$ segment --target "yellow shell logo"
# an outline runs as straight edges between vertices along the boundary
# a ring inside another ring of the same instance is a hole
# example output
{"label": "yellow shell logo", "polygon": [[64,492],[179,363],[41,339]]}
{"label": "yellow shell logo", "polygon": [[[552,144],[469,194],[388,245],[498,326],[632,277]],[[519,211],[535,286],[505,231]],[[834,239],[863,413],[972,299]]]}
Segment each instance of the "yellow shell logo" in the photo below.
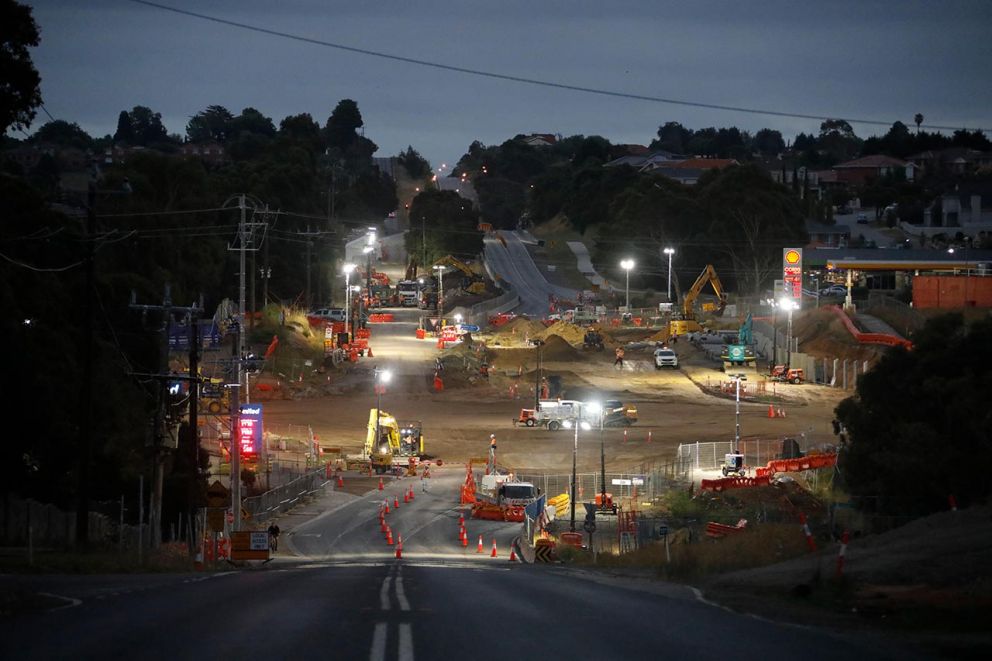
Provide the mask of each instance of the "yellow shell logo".
{"label": "yellow shell logo", "polygon": [[800,262],[801,258],[800,253],[795,250],[789,250],[785,256],[785,261],[789,264],[796,264]]}

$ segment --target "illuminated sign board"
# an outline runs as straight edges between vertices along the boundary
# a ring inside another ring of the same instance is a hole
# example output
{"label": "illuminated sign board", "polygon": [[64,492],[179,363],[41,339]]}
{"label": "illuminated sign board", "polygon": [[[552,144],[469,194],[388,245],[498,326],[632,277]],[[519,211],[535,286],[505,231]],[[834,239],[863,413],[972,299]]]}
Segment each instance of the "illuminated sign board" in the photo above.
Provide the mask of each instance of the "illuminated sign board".
{"label": "illuminated sign board", "polygon": [[797,303],[801,303],[802,293],[802,248],[785,248],[783,251],[783,276],[784,288],[783,295],[787,298],[791,299]]}
{"label": "illuminated sign board", "polygon": [[241,406],[238,424],[238,441],[242,455],[257,455],[262,449],[263,428],[262,423],[262,408],[260,404]]}

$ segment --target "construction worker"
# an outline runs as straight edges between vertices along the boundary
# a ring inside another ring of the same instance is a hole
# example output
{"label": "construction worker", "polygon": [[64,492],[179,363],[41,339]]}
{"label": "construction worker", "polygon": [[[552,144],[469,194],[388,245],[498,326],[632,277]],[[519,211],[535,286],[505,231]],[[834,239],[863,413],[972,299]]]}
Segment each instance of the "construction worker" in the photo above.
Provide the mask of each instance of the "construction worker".
{"label": "construction worker", "polygon": [[616,356],[615,360],[614,367],[619,366],[622,370],[623,366],[623,360],[625,353],[623,347],[617,347],[615,351],[615,356]]}

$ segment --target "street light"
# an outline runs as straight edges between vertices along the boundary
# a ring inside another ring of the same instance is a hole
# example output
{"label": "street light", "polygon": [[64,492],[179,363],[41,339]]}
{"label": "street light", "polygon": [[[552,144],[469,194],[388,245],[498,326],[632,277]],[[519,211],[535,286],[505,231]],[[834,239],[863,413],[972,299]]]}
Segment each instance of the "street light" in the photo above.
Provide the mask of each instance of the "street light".
{"label": "street light", "polygon": [[747,379],[746,374],[735,374],[731,377],[735,380],[736,385],[735,408],[735,435],[734,452],[739,453],[741,435],[740,428],[740,399],[741,381],[746,381]]}
{"label": "street light", "polygon": [[630,308],[629,289],[629,276],[630,270],[634,267],[635,263],[633,259],[625,259],[620,262],[620,266],[626,271],[626,307],[625,311],[629,312]]}
{"label": "street light", "polygon": [[388,383],[391,377],[391,372],[388,370],[381,370],[377,365],[374,369],[374,387],[376,395],[376,428],[375,445],[371,450],[377,451],[380,439],[381,396],[385,388],[385,384]]}
{"label": "street light", "polygon": [[441,265],[434,265],[432,268],[438,272],[438,301],[437,306],[439,318],[443,318],[443,273],[447,266]]}
{"label": "street light", "polygon": [[671,302],[671,281],[672,261],[672,257],[675,252],[674,248],[666,247],[663,252],[668,256],[668,265],[667,288],[667,292],[668,302]]}
{"label": "street light", "polygon": [[594,401],[587,404],[591,412],[597,414],[599,418],[600,441],[601,449],[601,497],[600,508],[606,508],[607,499],[606,498],[606,486],[604,429],[605,410],[602,404],[596,401]]}
{"label": "street light", "polygon": [[788,314],[787,331],[787,350],[786,369],[791,368],[792,331],[792,311],[798,307],[794,300],[787,298],[783,298],[779,303],[780,307],[786,310]]}
{"label": "street light", "polygon": [[350,298],[351,294],[350,283],[350,275],[354,270],[356,266],[352,263],[345,263],[342,268],[346,281],[346,303],[345,310],[346,314],[345,323],[345,328],[346,334],[349,334],[348,339],[350,344],[350,332],[349,328],[350,314]]}
{"label": "street light", "polygon": [[573,449],[571,483],[570,508],[570,531],[575,533],[575,504],[577,493],[576,483],[577,479],[577,474],[576,467],[577,461],[578,433],[580,425],[585,430],[589,430],[591,427],[587,421],[581,419],[581,404],[576,404],[577,412],[574,422],[566,420],[564,424],[567,427],[574,424]]}
{"label": "street light", "polygon": [[541,383],[542,361],[543,347],[545,343],[543,340],[537,339],[533,339],[529,341],[537,348],[537,366],[535,380],[535,412],[540,411],[540,389]]}

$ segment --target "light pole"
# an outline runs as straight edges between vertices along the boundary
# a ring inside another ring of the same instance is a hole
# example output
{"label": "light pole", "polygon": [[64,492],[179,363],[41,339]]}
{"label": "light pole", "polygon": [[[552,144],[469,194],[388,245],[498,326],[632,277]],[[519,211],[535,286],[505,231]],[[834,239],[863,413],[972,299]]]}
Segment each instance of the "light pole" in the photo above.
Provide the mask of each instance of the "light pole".
{"label": "light pole", "polygon": [[374,387],[376,395],[376,428],[375,445],[372,449],[373,452],[377,451],[380,440],[381,396],[385,388],[385,384],[388,383],[391,377],[391,372],[388,370],[382,370],[377,365],[374,369]]}
{"label": "light pole", "polygon": [[438,275],[438,301],[437,306],[439,318],[443,318],[443,274],[446,267],[443,265],[434,265],[433,269],[437,271]]}
{"label": "light pole", "polygon": [[351,286],[351,290],[358,298],[358,309],[356,318],[352,320],[352,332],[354,332],[354,326],[365,327],[360,324],[363,316],[363,306],[362,299],[360,295],[361,287],[357,285],[353,286]]}
{"label": "light pole", "polygon": [[373,227],[369,227],[367,235],[367,244],[362,248],[367,257],[367,281],[366,286],[368,291],[371,292],[371,286],[372,275],[371,266],[372,252],[373,252],[376,239],[376,229]]}
{"label": "light pole", "polygon": [[606,490],[605,455],[604,426],[605,410],[601,403],[595,401],[587,404],[591,411],[599,415],[599,424],[601,453],[601,489],[600,493],[601,497],[600,508],[605,510],[607,501],[606,498]]}
{"label": "light pole", "polygon": [[535,412],[540,411],[540,392],[541,380],[543,347],[545,343],[543,340],[538,339],[534,339],[530,341],[537,348],[537,366],[535,380]]}
{"label": "light pole", "polygon": [[788,315],[787,328],[787,350],[786,369],[791,368],[792,331],[792,312],[797,306],[794,300],[785,298],[780,301],[780,306],[786,310]]}
{"label": "light pole", "polygon": [[349,326],[350,316],[350,296],[351,292],[350,285],[350,275],[354,270],[356,266],[352,263],[347,263],[342,266],[342,270],[345,276],[346,282],[346,300],[345,311],[346,315],[345,320],[345,331],[348,336],[349,344],[350,342],[350,330]]}
{"label": "light pole", "polygon": [[667,287],[667,294],[668,302],[671,303],[671,280],[672,262],[672,258],[675,252],[674,248],[666,247],[663,252],[668,256],[668,264]]}
{"label": "light pole", "polygon": [[620,262],[620,266],[626,271],[626,302],[625,311],[629,312],[630,308],[629,289],[629,276],[630,270],[634,267],[635,263],[633,259],[625,259]]}
{"label": "light pole", "polygon": [[570,510],[570,531],[575,533],[575,505],[577,493],[577,489],[576,485],[577,479],[577,472],[576,467],[577,461],[578,433],[580,425],[587,430],[591,427],[587,422],[581,419],[581,404],[577,404],[578,413],[573,421],[565,421],[566,425],[570,424],[574,425],[573,449],[571,481]]}
{"label": "light pole", "polygon": [[735,379],[736,386],[735,409],[735,436],[734,451],[735,453],[739,452],[741,435],[740,418],[740,399],[741,381],[746,381],[747,379],[745,374],[736,374],[731,376]]}
{"label": "light pole", "polygon": [[777,340],[778,336],[777,329],[777,314],[778,304],[774,298],[771,298],[766,301],[772,307],[773,317],[773,351],[769,367],[769,374],[772,374],[777,361]]}

